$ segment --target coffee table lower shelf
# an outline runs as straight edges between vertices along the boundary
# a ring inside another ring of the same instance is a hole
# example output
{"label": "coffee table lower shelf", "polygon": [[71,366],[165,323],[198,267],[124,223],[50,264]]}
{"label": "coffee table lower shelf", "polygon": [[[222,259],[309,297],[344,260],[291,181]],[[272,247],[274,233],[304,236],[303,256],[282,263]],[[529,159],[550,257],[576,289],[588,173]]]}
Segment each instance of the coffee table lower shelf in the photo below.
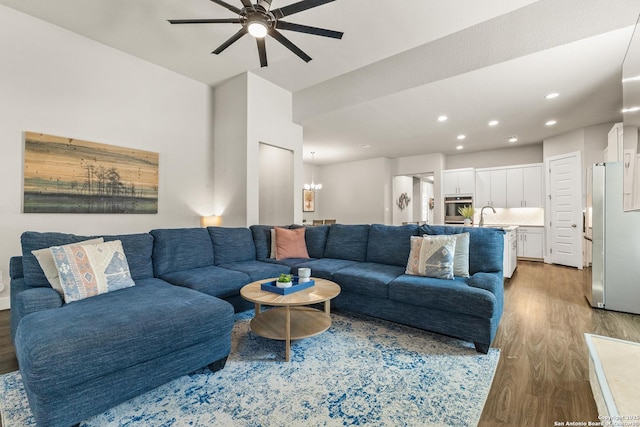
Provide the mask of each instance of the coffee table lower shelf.
{"label": "coffee table lower shelf", "polygon": [[321,333],[327,330],[331,325],[331,320],[330,315],[323,311],[305,306],[296,306],[292,307],[283,307],[273,308],[259,313],[251,320],[250,325],[251,330],[258,335],[270,339],[286,341],[286,361],[289,361],[290,351],[290,341],[313,336]]}

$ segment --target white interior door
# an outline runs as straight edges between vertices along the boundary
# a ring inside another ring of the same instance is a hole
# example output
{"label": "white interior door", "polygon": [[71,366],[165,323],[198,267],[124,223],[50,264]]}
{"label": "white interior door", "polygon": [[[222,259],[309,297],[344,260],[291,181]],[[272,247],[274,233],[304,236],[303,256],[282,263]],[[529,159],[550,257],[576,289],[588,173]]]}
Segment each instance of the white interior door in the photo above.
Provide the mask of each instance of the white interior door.
{"label": "white interior door", "polygon": [[567,155],[554,157],[547,160],[549,178],[548,183],[549,187],[549,255],[551,263],[582,268],[582,249],[581,196],[582,192],[579,153],[572,153]]}

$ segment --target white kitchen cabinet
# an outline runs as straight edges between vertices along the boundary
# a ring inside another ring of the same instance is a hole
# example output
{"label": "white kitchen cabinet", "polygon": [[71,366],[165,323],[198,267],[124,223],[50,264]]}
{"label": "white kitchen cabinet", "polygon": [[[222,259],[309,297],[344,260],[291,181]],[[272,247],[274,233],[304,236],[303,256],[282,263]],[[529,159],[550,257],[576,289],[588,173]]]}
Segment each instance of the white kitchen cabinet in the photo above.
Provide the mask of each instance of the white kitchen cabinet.
{"label": "white kitchen cabinet", "polygon": [[511,229],[505,229],[506,233],[504,236],[503,268],[503,276],[506,278],[511,278],[517,266],[517,231],[516,227]]}
{"label": "white kitchen cabinet", "polygon": [[447,170],[443,171],[443,188],[445,196],[452,195],[473,195],[475,187],[475,175],[473,169],[459,169],[455,170]]}
{"label": "white kitchen cabinet", "polygon": [[532,207],[543,207],[542,184],[542,165],[532,165],[534,166],[516,167],[507,169],[506,178],[506,208]]}
{"label": "white kitchen cabinet", "polygon": [[476,171],[476,181],[475,204],[478,209],[487,205],[496,208],[502,208],[506,207],[507,199],[506,189],[507,181],[507,171],[504,169],[488,169],[484,170]]}
{"label": "white kitchen cabinet", "polygon": [[517,256],[520,258],[525,258],[529,259],[542,260],[544,256],[544,227],[519,227],[517,230]]}

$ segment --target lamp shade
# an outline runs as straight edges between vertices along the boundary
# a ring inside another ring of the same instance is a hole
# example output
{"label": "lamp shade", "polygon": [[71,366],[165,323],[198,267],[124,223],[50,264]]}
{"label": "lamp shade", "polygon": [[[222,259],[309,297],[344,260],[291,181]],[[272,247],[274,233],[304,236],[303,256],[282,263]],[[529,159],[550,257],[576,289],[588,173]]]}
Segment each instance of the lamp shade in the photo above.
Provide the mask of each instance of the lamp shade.
{"label": "lamp shade", "polygon": [[222,217],[217,215],[214,215],[210,216],[201,216],[200,219],[200,223],[202,227],[216,226],[220,226],[222,222]]}

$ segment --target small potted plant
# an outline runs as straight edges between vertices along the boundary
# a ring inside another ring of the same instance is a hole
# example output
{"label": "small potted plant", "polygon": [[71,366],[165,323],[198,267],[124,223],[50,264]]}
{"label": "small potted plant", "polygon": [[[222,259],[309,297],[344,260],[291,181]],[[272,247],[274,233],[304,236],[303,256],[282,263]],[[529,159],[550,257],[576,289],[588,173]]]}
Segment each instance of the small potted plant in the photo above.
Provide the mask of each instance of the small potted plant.
{"label": "small potted plant", "polygon": [[464,218],[464,224],[467,225],[471,225],[474,214],[474,211],[473,207],[469,206],[465,206],[460,208],[459,207],[459,212]]}
{"label": "small potted plant", "polygon": [[292,286],[292,275],[290,274],[281,274],[278,278],[276,282],[276,286],[279,288],[288,288]]}

